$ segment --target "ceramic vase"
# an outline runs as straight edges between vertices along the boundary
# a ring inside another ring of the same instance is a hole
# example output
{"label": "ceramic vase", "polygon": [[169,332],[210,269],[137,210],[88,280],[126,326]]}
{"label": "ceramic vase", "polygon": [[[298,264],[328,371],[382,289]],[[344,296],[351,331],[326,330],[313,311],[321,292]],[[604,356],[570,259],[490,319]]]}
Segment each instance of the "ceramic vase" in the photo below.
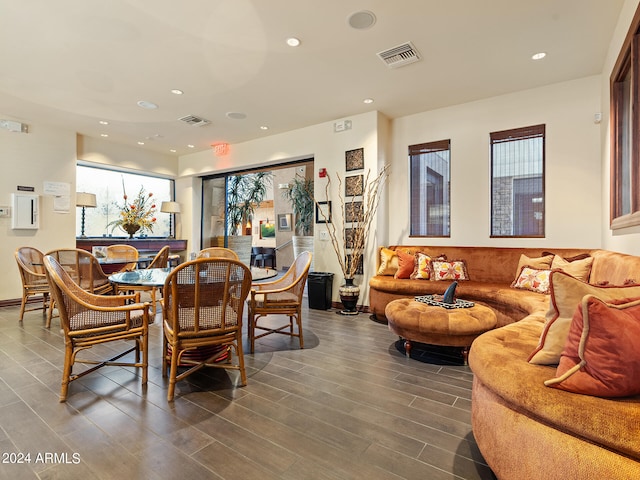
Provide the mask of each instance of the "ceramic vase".
{"label": "ceramic vase", "polygon": [[354,278],[345,278],[345,283],[339,287],[339,294],[341,302],[344,308],[340,313],[344,315],[358,315],[357,304],[360,292],[360,287],[354,284]]}
{"label": "ceramic vase", "polygon": [[132,239],[134,234],[141,228],[140,225],[134,224],[123,224],[122,227],[129,235],[129,238]]}

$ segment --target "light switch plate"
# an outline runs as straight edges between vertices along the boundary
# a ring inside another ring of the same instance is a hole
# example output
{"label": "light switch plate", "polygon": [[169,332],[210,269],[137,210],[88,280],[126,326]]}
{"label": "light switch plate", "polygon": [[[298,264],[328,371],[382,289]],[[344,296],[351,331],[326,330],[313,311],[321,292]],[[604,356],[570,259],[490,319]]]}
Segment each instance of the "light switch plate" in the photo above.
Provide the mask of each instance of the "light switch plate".
{"label": "light switch plate", "polygon": [[0,206],[0,217],[10,217],[10,207],[8,206]]}

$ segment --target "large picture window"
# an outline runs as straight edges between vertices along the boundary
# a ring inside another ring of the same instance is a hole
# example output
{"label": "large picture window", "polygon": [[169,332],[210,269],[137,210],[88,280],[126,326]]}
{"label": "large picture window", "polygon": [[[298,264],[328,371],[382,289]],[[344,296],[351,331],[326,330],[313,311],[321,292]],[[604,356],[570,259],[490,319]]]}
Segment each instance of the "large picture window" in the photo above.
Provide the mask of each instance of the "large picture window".
{"label": "large picture window", "polygon": [[410,180],[410,236],[441,237],[450,237],[450,139],[409,146]]}
{"label": "large picture window", "polygon": [[538,125],[490,133],[491,150],[491,237],[544,237],[545,233],[544,212],[545,206],[544,181],[545,125]]}
{"label": "large picture window", "polygon": [[640,95],[640,6],[635,15],[630,29],[613,70],[611,77],[611,167],[610,219],[611,229],[617,229],[631,226],[640,225],[640,144],[640,113],[638,109],[638,99]]}
{"label": "large picture window", "polygon": [[[145,232],[148,237],[166,237],[170,236],[169,225],[170,213],[160,213],[160,207],[163,201],[172,201],[174,194],[174,181],[170,179],[88,166],[77,165],[76,172],[76,191],[96,194],[96,208],[85,208],[85,237],[101,237],[105,236],[122,237],[129,236],[117,226],[114,230],[106,226],[118,217],[123,201],[123,187],[128,197],[134,199],[143,186],[146,193],[152,193],[157,212],[155,225],[152,233]],[[81,236],[81,208],[77,208],[76,236]]]}

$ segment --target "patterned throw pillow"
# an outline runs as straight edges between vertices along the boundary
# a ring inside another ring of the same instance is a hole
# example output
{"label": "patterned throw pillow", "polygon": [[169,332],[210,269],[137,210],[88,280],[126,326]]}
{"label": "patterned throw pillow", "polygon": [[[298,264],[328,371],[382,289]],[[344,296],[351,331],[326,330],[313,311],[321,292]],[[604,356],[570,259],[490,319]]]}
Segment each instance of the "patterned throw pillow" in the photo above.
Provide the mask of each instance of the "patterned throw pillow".
{"label": "patterned throw pillow", "polygon": [[439,281],[444,280],[469,280],[465,260],[453,260],[449,261],[437,259],[432,260],[433,280]]}
{"label": "patterned throw pillow", "polygon": [[546,270],[551,269],[551,265],[554,258],[554,253],[543,252],[543,256],[539,257],[529,257],[525,254],[521,254],[516,271],[515,281],[516,281],[521,273],[523,267],[526,266],[536,269],[541,270]]}
{"label": "patterned throw pillow", "polygon": [[414,269],[412,273],[410,278],[415,279],[429,280],[432,276],[431,272],[432,268],[432,258],[428,255],[421,253],[417,253],[415,257],[415,262]]}
{"label": "patterned throw pillow", "polygon": [[543,294],[548,294],[550,286],[550,270],[540,270],[527,266],[523,266],[519,276],[511,285],[514,288],[528,290]]}

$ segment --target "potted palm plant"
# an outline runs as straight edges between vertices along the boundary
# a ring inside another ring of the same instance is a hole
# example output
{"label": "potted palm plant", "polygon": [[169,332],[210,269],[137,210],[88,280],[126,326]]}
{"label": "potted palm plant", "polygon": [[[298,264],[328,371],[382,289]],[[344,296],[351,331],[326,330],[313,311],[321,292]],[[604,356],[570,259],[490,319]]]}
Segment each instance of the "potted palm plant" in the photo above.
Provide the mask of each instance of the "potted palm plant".
{"label": "potted palm plant", "polygon": [[282,195],[291,205],[295,218],[295,234],[292,239],[294,252],[294,258],[304,251],[309,251],[313,253],[313,221],[315,204],[313,195],[314,187],[314,183],[312,179],[302,177],[297,174],[289,184],[287,189],[283,190]]}
{"label": "potted palm plant", "polygon": [[252,235],[243,235],[245,226],[252,220],[255,210],[265,197],[272,178],[271,172],[265,171],[229,176],[227,184],[227,231],[226,242],[221,245],[236,251],[241,261],[248,265],[250,264],[251,254]]}

